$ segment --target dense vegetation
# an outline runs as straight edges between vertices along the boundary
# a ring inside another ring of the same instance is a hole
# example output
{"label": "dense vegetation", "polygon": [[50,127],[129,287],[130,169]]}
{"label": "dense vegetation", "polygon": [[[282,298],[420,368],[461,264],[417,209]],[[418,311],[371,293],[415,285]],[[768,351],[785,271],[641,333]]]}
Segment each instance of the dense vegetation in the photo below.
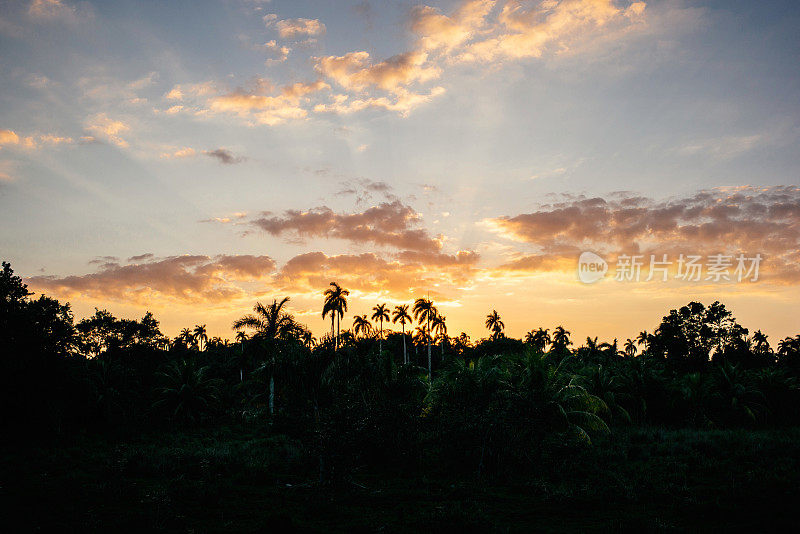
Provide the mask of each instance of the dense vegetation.
{"label": "dense vegetation", "polygon": [[[559,517],[582,502],[599,515],[573,528],[688,527],[686,513],[669,515],[670,506],[687,506],[694,520],[711,524],[713,511],[741,519],[740,502],[747,501],[753,514],[787,505],[800,478],[799,466],[800,336],[781,340],[775,351],[760,330],[750,334],[721,303],[692,303],[669,313],[652,333],[643,332],[621,344],[590,338],[578,347],[564,328],[531,330],[522,340],[505,337],[502,317],[494,310],[486,317],[487,337],[473,343],[467,335],[448,336],[446,320],[427,298],[392,309],[377,304],[371,317],[357,315],[350,330],[339,327],[347,309],[347,291],[333,282],[322,296],[321,315],[331,319],[331,332],[318,340],[289,313],[288,298],[261,305],[234,323],[235,341],[208,338],[204,325],[184,329],[176,339],[166,338],[151,313],[138,320],[119,319],[103,309],[76,324],[69,306],[44,296],[34,299],[6,262],[0,280],[0,368],[4,439],[2,496],[45,526],[64,524],[97,530],[123,516],[139,528],[188,529],[259,528],[269,524],[317,529],[414,529],[442,526],[511,529],[522,524],[544,526],[547,518]],[[602,503],[615,503],[616,516]]]}

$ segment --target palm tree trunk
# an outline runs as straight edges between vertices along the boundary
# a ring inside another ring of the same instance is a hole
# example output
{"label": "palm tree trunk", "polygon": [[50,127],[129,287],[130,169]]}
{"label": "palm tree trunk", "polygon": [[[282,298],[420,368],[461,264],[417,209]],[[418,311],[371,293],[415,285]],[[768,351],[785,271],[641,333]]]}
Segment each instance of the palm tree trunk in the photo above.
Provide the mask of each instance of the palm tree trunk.
{"label": "palm tree trunk", "polygon": [[270,375],[269,396],[269,410],[271,416],[274,412],[274,397],[275,389],[274,376]]}
{"label": "palm tree trunk", "polygon": [[404,352],[403,351],[404,359],[404,364],[408,363],[406,347],[406,338],[404,328],[404,323],[402,323],[403,346]]}
{"label": "palm tree trunk", "polygon": [[426,322],[427,330],[427,345],[428,367],[428,376],[430,382],[432,379],[432,371],[431,350],[431,346],[430,325],[430,321],[429,318]]}
{"label": "palm tree trunk", "polygon": [[381,318],[380,325],[380,330],[379,349],[379,354],[382,354],[382,320]]}

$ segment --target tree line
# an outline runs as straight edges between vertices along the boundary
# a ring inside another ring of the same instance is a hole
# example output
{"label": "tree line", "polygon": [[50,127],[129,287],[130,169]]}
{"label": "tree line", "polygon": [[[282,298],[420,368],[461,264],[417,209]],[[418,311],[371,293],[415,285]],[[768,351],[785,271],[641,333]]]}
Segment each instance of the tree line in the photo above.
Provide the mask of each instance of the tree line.
{"label": "tree line", "polygon": [[209,337],[205,325],[184,328],[174,339],[164,335],[151,312],[136,320],[118,318],[104,309],[76,322],[69,305],[43,295],[35,299],[7,262],[0,276],[0,333],[3,427],[19,439],[47,438],[78,432],[104,432],[125,429],[167,429],[175,425],[243,424],[262,426],[301,440],[323,479],[364,463],[415,463],[433,455],[439,465],[485,472],[517,468],[546,451],[548,442],[589,444],[623,425],[711,428],[786,426],[800,423],[796,406],[800,398],[800,335],[781,340],[774,349],[762,331],[749,332],[722,303],[691,303],[668,313],[654,330],[623,341],[600,342],[596,337],[579,344],[564,327],[532,329],[520,339],[507,337],[501,315],[494,309],[486,317],[487,337],[473,341],[464,333],[450,337],[445,318],[429,298],[419,298],[407,305],[376,304],[371,313],[353,317],[351,328],[342,328],[349,292],[334,281],[322,294],[322,317],[331,320],[331,331],[317,339],[289,310],[289,297],[256,306],[233,323],[234,340]]}

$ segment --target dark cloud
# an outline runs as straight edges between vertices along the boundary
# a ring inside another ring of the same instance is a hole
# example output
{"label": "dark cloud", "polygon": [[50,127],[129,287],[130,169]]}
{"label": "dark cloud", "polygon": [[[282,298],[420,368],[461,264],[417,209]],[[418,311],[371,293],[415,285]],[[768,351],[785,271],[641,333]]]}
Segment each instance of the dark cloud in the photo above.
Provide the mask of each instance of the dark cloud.
{"label": "dark cloud", "polygon": [[137,262],[151,259],[155,256],[151,253],[144,253],[144,254],[132,256],[127,259],[128,262]]}
{"label": "dark cloud", "polygon": [[552,258],[548,261],[535,255],[522,258],[506,267],[512,268],[544,268],[558,257],[589,249],[612,254],[690,254],[707,255],[721,253],[761,254],[770,259],[765,264],[765,274],[787,281],[800,280],[796,257],[800,248],[800,188],[792,185],[766,188],[744,187],[702,191],[688,197],[657,201],[638,196],[615,195],[611,198],[568,197],[563,201],[547,205],[535,212],[492,219],[489,223],[507,237],[536,246]]}
{"label": "dark cloud", "polygon": [[203,153],[208,156],[217,159],[220,163],[225,164],[235,164],[243,162],[246,158],[240,156],[236,156],[228,150],[223,148],[219,148],[211,151],[204,151]]}
{"label": "dark cloud", "polygon": [[441,248],[440,240],[431,236],[426,229],[420,227],[420,215],[410,207],[396,200],[392,202],[385,202],[361,212],[348,214],[339,214],[324,206],[305,211],[288,210],[281,216],[270,216],[266,214],[261,218],[251,221],[252,225],[274,236],[288,235],[288,237],[305,238],[321,237],[342,239],[361,244],[369,243],[420,252],[438,252]]}

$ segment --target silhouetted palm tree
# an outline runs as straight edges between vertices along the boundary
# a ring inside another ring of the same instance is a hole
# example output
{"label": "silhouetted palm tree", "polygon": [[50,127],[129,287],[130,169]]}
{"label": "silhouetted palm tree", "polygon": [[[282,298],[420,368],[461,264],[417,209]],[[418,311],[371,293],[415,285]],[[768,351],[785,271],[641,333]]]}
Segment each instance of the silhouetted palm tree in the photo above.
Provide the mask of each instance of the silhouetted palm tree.
{"label": "silhouetted palm tree", "polygon": [[205,324],[201,325],[196,325],[193,331],[193,336],[198,344],[198,350],[202,351],[208,341],[206,326]]}
{"label": "silhouetted palm tree", "polygon": [[762,353],[767,353],[770,351],[770,347],[767,338],[768,337],[759,330],[758,330],[752,335],[752,340],[755,344],[757,352]]}
{"label": "silhouetted palm tree", "polygon": [[647,331],[643,331],[636,337],[636,341],[639,346],[645,346],[645,350],[649,349],[649,347],[651,336]]}
{"label": "silhouetted palm tree", "polygon": [[158,373],[163,385],[159,390],[159,398],[154,402],[154,407],[167,409],[173,418],[195,421],[212,410],[219,400],[219,389],[222,384],[221,380],[206,377],[210,367],[197,368],[190,360],[180,360],[171,363],[162,371]]}
{"label": "silhouetted palm tree", "polygon": [[[290,297],[285,297],[279,302],[275,299],[272,304],[266,307],[260,303],[256,303],[254,310],[255,314],[248,314],[233,322],[233,329],[238,331],[248,327],[255,331],[254,338],[264,341],[267,346],[268,354],[272,359],[273,367],[275,356],[275,340],[284,339],[293,334],[296,328],[296,324],[293,317],[284,311],[284,308],[289,301]],[[274,413],[274,396],[275,390],[274,371],[270,375],[270,383],[269,406],[270,414]]]}
{"label": "silhouetted palm tree", "polygon": [[245,343],[247,340],[247,334],[243,331],[238,331],[236,334],[235,339],[240,345],[240,355],[239,362],[240,378],[240,382],[243,382],[244,353],[245,349]]}
{"label": "silhouetted palm tree", "polygon": [[541,352],[545,351],[547,345],[551,343],[551,339],[549,333],[549,329],[544,329],[540,327],[537,330],[528,332],[525,337],[525,343],[531,345]]}
{"label": "silhouetted palm tree", "polygon": [[353,331],[356,336],[361,335],[364,337],[368,337],[371,333],[372,329],[372,326],[366,315],[367,314],[355,316],[353,322]]}
{"label": "silhouetted palm tree", "polygon": [[635,356],[637,349],[635,342],[632,339],[628,338],[625,343],[624,346],[625,354],[630,357]]}
{"label": "silhouetted palm tree", "polygon": [[492,332],[492,339],[496,340],[503,336],[503,331],[505,326],[498,313],[495,309],[492,313],[488,314],[486,318],[485,324],[487,328]]}
{"label": "silhouetted palm tree", "polygon": [[416,347],[421,346],[429,345],[431,340],[430,336],[427,332],[424,326],[418,326],[414,331],[412,338],[415,348],[415,355],[417,355]]}
{"label": "silhouetted palm tree", "polygon": [[373,313],[371,319],[376,321],[380,323],[379,332],[379,352],[382,353],[383,325],[383,320],[390,321],[389,311],[385,304],[377,304],[373,309]]}
{"label": "silhouetted palm tree", "polygon": [[432,377],[431,347],[430,324],[431,322],[437,314],[436,308],[430,300],[426,298],[418,298],[415,302],[413,308],[414,317],[420,324],[425,323],[425,327],[424,332],[427,339],[428,371],[428,375],[429,381]]}
{"label": "silhouetted palm tree", "polygon": [[447,335],[446,317],[442,315],[437,314],[431,323],[432,330],[438,338],[440,343],[441,351],[442,363],[444,360],[444,343],[446,339]]}
{"label": "silhouetted palm tree", "polygon": [[394,308],[392,316],[392,322],[395,323],[400,322],[402,329],[404,363],[408,363],[406,346],[405,323],[412,323],[412,319],[408,312],[408,305],[399,305]]}
{"label": "silhouetted palm tree", "polygon": [[571,333],[563,328],[563,326],[558,326],[554,331],[552,341],[553,345],[561,350],[565,350],[572,343],[569,338]]}
{"label": "silhouetted palm tree", "polygon": [[334,319],[336,319],[336,329],[334,345],[335,350],[338,348],[340,321],[347,309],[347,298],[349,291],[342,288],[337,282],[330,282],[331,287],[324,292],[325,297],[322,314],[323,320],[329,313],[331,316],[331,335],[334,336]]}
{"label": "silhouetted palm tree", "polygon": [[181,343],[188,348],[190,345],[194,344],[194,338],[192,333],[189,328],[185,328],[181,330],[181,331],[178,337]]}

